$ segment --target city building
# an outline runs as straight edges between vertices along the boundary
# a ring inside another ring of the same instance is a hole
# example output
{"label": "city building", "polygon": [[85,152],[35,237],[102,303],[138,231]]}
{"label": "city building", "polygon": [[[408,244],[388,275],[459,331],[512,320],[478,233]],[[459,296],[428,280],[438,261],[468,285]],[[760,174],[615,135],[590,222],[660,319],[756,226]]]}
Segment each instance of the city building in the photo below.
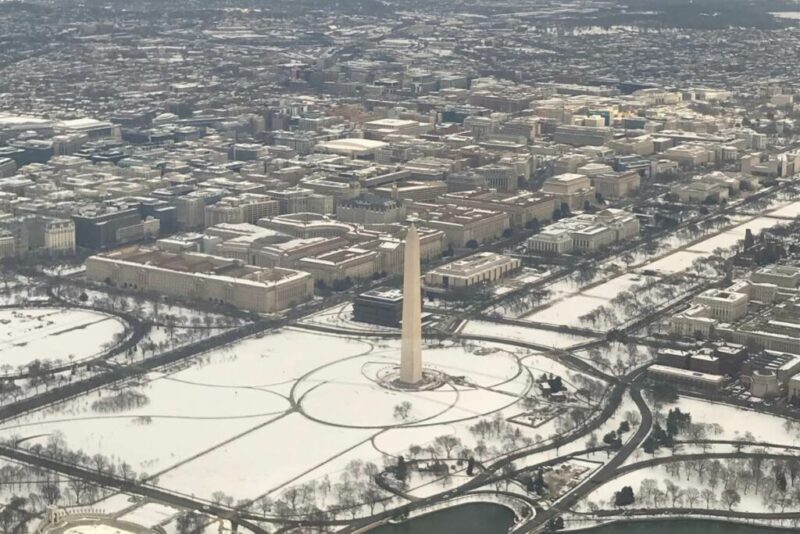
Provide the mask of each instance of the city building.
{"label": "city building", "polygon": [[373,192],[378,195],[398,201],[403,200],[407,200],[419,202],[426,202],[431,201],[448,192],[448,187],[447,183],[440,181],[410,181],[412,180],[373,188]]}
{"label": "city building", "polygon": [[800,286],[800,267],[788,265],[774,265],[760,268],[752,273],[750,278],[754,283],[773,284],[782,288],[788,288],[793,289]]}
{"label": "city building", "polygon": [[280,268],[260,268],[246,265],[241,261],[198,253],[174,253],[151,248],[133,246],[89,257],[86,261],[86,275],[90,280],[107,283],[119,288],[136,291],[153,292],[178,298],[197,300],[262,313],[274,313],[299,304],[313,297],[314,292],[312,276],[308,273]]}
{"label": "city building", "polygon": [[378,288],[360,294],[355,297],[353,301],[353,318],[355,321],[392,327],[399,327],[401,323],[403,303],[403,294],[401,290],[395,289]]}
{"label": "city building", "polygon": [[613,137],[613,131],[609,128],[600,126],[576,125],[563,125],[557,127],[554,133],[553,138],[556,143],[562,143],[577,146],[601,146],[610,142]]}
{"label": "city building", "polygon": [[299,259],[296,264],[298,269],[312,274],[317,283],[323,282],[329,286],[338,281],[356,282],[370,278],[381,272],[381,259],[378,252],[354,247],[348,247],[327,252],[314,256],[307,256]]}
{"label": "city building", "polygon": [[520,259],[489,252],[475,254],[467,257],[435,268],[427,272],[424,277],[426,290],[433,291],[441,290],[446,291],[460,291],[479,284],[489,284],[509,275],[520,268],[521,264]]}
{"label": "city building", "polygon": [[405,205],[395,200],[373,195],[363,195],[354,199],[340,201],[337,205],[336,210],[337,219],[344,222],[364,224],[387,224],[400,222],[405,219],[406,213]]}
{"label": "city building", "polygon": [[631,195],[639,189],[641,181],[641,177],[638,171],[631,171],[616,173],[603,173],[595,175],[591,180],[597,194],[601,197],[607,199],[614,199],[623,198]]}
{"label": "city building", "polygon": [[34,531],[35,534],[66,534],[72,532],[98,532],[109,531],[119,534],[154,534],[158,531],[130,521],[120,519],[99,509],[86,506],[80,506],[65,508],[60,508],[54,505],[48,505],[42,518],[38,523]]}
{"label": "city building", "polygon": [[123,204],[116,206],[91,205],[83,207],[73,215],[76,235],[76,246],[91,250],[101,250],[133,242],[156,238],[160,233],[161,226],[160,220],[151,216],[143,216],[139,208]]}
{"label": "city building", "polygon": [[621,210],[609,208],[593,214],[580,214],[551,224],[527,240],[528,251],[550,255],[556,255],[574,252],[592,252],[617,242],[637,238],[640,231],[639,219],[631,213]]}
{"label": "city building", "polygon": [[248,193],[237,196],[225,197],[218,202],[204,207],[204,216],[205,226],[211,226],[223,223],[255,223],[260,219],[278,216],[280,212],[280,203],[266,195]]}
{"label": "city building", "polygon": [[557,206],[555,197],[545,194],[526,191],[519,191],[515,193],[504,193],[493,190],[481,189],[483,190],[472,190],[450,193],[441,196],[437,199],[444,203],[495,211],[501,211],[509,214],[511,226],[517,228],[529,227],[533,224],[541,225],[551,219],[554,211]]}
{"label": "city building", "polygon": [[362,126],[364,133],[365,139],[378,140],[384,140],[387,136],[405,135],[414,137],[425,134],[432,129],[432,124],[410,120],[386,118],[365,122]]}
{"label": "city building", "polygon": [[419,226],[440,230],[446,234],[448,245],[454,248],[476,247],[481,244],[499,239],[510,227],[510,218],[505,212],[475,208],[453,204],[436,204],[414,203],[409,206],[409,211],[415,211],[419,219]]}
{"label": "city building", "polygon": [[749,296],[747,293],[715,289],[709,289],[694,298],[695,303],[706,307],[711,317],[720,321],[731,322],[741,318],[746,314],[749,301]]}
{"label": "city building", "polygon": [[720,392],[727,383],[729,379],[721,375],[708,374],[700,372],[670,367],[656,364],[647,367],[647,375],[649,379],[656,383],[663,382],[671,383],[686,389],[713,392]]}
{"label": "city building", "polygon": [[352,226],[342,222],[335,221],[323,215],[312,213],[295,213],[260,219],[258,225],[300,238],[323,237],[335,237],[344,235],[352,230]]}
{"label": "city building", "polygon": [[584,175],[572,173],[565,173],[556,176],[545,181],[540,192],[552,195],[556,200],[556,206],[559,210],[565,204],[570,211],[578,211],[583,210],[586,203],[592,204],[595,200],[596,191],[588,177]]}

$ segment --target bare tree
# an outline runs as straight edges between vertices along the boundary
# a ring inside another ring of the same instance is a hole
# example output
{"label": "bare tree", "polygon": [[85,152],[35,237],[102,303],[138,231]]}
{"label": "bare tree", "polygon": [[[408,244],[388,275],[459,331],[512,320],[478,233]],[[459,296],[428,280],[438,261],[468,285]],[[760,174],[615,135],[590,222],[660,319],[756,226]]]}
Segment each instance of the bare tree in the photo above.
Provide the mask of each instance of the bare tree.
{"label": "bare tree", "polygon": [[729,488],[722,491],[721,498],[722,502],[727,506],[729,511],[730,511],[741,502],[741,496],[735,489]]}
{"label": "bare tree", "polygon": [[705,502],[707,510],[712,507],[712,505],[716,504],[716,495],[715,491],[709,488],[704,488],[701,493],[701,497]]}
{"label": "bare tree", "polygon": [[409,418],[410,412],[412,408],[412,404],[408,401],[404,401],[398,405],[394,406],[394,417],[400,420],[405,421]]}
{"label": "bare tree", "polygon": [[689,506],[689,507],[693,508],[696,503],[700,500],[700,492],[696,487],[691,487],[686,490],[685,494],[685,498],[686,502]]}
{"label": "bare tree", "polygon": [[684,492],[681,488],[669,480],[665,481],[666,494],[670,498],[672,507],[675,507],[677,502],[683,498]]}
{"label": "bare tree", "polygon": [[451,452],[457,448],[461,447],[461,440],[455,436],[446,435],[436,437],[434,441],[437,446],[442,448],[445,452],[446,457],[449,458],[451,457]]}

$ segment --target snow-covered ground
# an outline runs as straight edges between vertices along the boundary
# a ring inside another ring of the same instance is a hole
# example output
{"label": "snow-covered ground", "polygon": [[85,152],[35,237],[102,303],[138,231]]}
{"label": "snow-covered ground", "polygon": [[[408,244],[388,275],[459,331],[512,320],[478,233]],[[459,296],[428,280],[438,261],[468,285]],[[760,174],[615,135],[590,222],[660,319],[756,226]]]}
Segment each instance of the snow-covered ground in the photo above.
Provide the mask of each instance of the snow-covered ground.
{"label": "snow-covered ground", "polygon": [[516,340],[554,348],[567,348],[591,340],[591,338],[558,332],[514,325],[510,325],[470,319],[460,331],[465,334],[480,335]]}
{"label": "snow-covered ground", "polygon": [[[116,463],[127,462],[140,474],[158,475],[158,486],[207,498],[219,490],[239,499],[255,498],[266,493],[278,495],[288,486],[329,476],[335,480],[350,460],[360,459],[382,465],[385,455],[406,454],[411,443],[425,447],[441,435],[456,435],[466,447],[476,447],[478,440],[469,429],[480,419],[508,419],[525,411],[519,400],[534,393],[532,380],[545,372],[562,376],[569,390],[576,377],[561,364],[535,352],[488,343],[442,343],[424,348],[425,366],[451,378],[439,388],[428,392],[406,392],[383,388],[374,382],[399,362],[399,341],[364,338],[345,338],[286,328],[203,354],[169,371],[152,373],[126,390],[138,392],[139,402],[102,410],[120,397],[121,389],[104,389],[27,415],[0,427],[0,439],[24,437],[23,447],[46,442],[54,435],[61,436],[69,449],[104,455]],[[531,441],[548,439],[558,433],[554,422],[540,429],[507,423]],[[407,417],[395,415],[395,408],[405,401],[411,404]],[[501,443],[487,440],[488,454],[501,449]]]}
{"label": "snow-covered ground", "polygon": [[352,331],[377,332],[397,332],[399,329],[355,321],[353,318],[353,306],[351,302],[337,305],[304,318],[301,322],[307,324],[313,324],[341,328],[346,328]]}
{"label": "snow-covered ground", "polygon": [[768,216],[773,217],[785,217],[794,218],[800,215],[800,202],[796,202],[780,208],[768,213]]}
{"label": "snow-covered ground", "polygon": [[[605,484],[589,494],[584,503],[591,502],[605,509],[615,508],[613,501],[616,492],[625,486],[631,486],[636,496],[635,508],[673,507],[672,495],[676,495],[674,506],[719,509],[728,509],[722,498],[722,493],[727,484],[735,488],[741,499],[735,509],[756,513],[793,511],[791,499],[784,503],[781,496],[791,497],[792,487],[784,495],[769,488],[773,483],[772,460],[763,460],[761,480],[765,483],[756,492],[752,475],[753,463],[746,459],[742,460],[722,458],[718,460],[704,460],[702,465],[697,461],[687,462],[681,461],[644,468],[623,475]],[[730,446],[718,446],[705,449],[693,448],[681,451],[682,455],[705,452],[734,452]],[[661,502],[654,502],[642,485],[652,483],[663,493]],[[784,454],[788,451],[778,449],[766,449],[769,453]],[[707,503],[701,492],[705,490],[711,490]],[[667,488],[671,483],[678,490],[671,494]],[[642,455],[638,461],[649,459],[651,455]],[[742,452],[752,452],[752,448],[745,448]],[[688,494],[697,491],[693,497]]]}
{"label": "snow-covered ground", "polygon": [[715,403],[691,397],[680,397],[676,403],[665,407],[665,410],[677,407],[683,412],[691,413],[693,423],[722,424],[722,433],[711,438],[722,440],[735,440],[742,439],[748,431],[757,441],[766,443],[786,445],[800,446],[800,433],[787,424],[787,420],[780,417],[756,412],[735,406]]}
{"label": "snow-covered ground", "polygon": [[[682,250],[663,257],[653,262],[643,264],[638,267],[639,272],[652,271],[667,275],[684,271],[690,268],[694,261],[708,256],[718,249],[729,249],[743,239],[748,229],[756,236],[762,231],[780,224],[785,224],[786,220],[772,217],[768,214],[762,217],[750,218],[733,226],[714,236],[694,243]],[[800,210],[800,202],[781,208],[785,210],[795,209]]]}
{"label": "snow-covered ground", "polygon": [[[624,274],[599,285],[592,287],[574,295],[563,299],[542,310],[527,316],[523,319],[538,322],[576,326],[582,326],[580,318],[584,314],[608,304],[610,300],[622,292],[634,290],[637,286],[642,286],[653,280],[654,278],[636,274]],[[623,315],[615,320],[601,325],[602,328],[611,328],[625,321],[629,318]]]}
{"label": "snow-covered ground", "polygon": [[47,361],[60,360],[64,362],[79,361],[100,354],[105,349],[117,343],[118,339],[125,331],[125,324],[114,316],[87,310],[56,308],[19,308],[0,310],[0,361],[6,370],[12,367],[24,366],[36,359]]}
{"label": "snow-covered ground", "polygon": [[[680,445],[674,454],[721,453],[730,453],[740,449],[744,452],[759,450],[780,454],[792,453],[786,446],[800,446],[800,435],[797,425],[779,417],[690,397],[680,397],[677,402],[661,407],[662,414],[671,409],[678,408],[685,413],[689,413],[693,424],[715,425],[716,432],[708,433],[706,439],[729,441],[742,440],[757,441],[757,445],[738,447],[728,444],[702,445]],[[653,506],[652,501],[649,505],[640,490],[643,479],[656,480],[661,491],[666,491],[666,480],[685,491],[692,487],[700,491],[708,488],[713,489],[714,495],[710,503],[710,508],[727,509],[721,502],[721,493],[725,486],[725,481],[710,482],[712,460],[704,463],[702,477],[696,470],[701,466],[696,462],[682,463],[678,471],[666,465],[642,469],[626,474],[598,488],[588,496],[587,500],[606,508],[613,508],[612,500],[615,493],[625,486],[631,486],[637,496],[637,506]],[[746,489],[747,483],[735,484],[742,500],[737,509],[754,512],[781,511],[776,495],[767,493],[766,500],[764,489],[756,495],[749,480],[750,488]],[[660,449],[651,456],[638,448],[626,461],[624,465],[629,466],[654,457],[671,457],[674,453],[667,449]],[[751,472],[753,466],[746,460],[722,460],[721,464],[729,470],[737,469]],[[678,505],[706,507],[706,502],[689,503],[682,499]],[[767,466],[764,478],[773,477],[771,469]],[[692,438],[684,433],[678,436],[679,441]],[[666,504],[671,505],[671,499],[667,498]],[[728,484],[733,478],[727,475]]]}
{"label": "snow-covered ground", "polygon": [[180,510],[157,503],[148,503],[136,508],[128,513],[119,516],[118,519],[135,523],[141,525],[151,527],[161,524],[179,513]]}
{"label": "snow-covered ground", "polygon": [[684,250],[674,253],[650,263],[645,264],[638,268],[639,272],[651,271],[665,275],[669,275],[688,270],[694,262],[707,256],[701,252],[695,252]]}

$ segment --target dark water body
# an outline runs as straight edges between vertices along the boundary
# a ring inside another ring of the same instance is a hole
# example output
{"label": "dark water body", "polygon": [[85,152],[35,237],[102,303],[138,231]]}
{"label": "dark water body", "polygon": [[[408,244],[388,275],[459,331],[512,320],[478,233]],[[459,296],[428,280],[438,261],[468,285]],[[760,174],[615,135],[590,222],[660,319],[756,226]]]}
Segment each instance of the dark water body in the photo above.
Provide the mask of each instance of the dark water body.
{"label": "dark water body", "polygon": [[470,503],[442,510],[418,517],[400,524],[388,524],[369,531],[369,534],[506,534],[514,521],[514,513],[504,506],[488,503]]}
{"label": "dark water body", "polygon": [[625,522],[576,531],[575,534],[716,534],[788,534],[796,530],[774,528],[709,520],[691,519],[660,520],[648,520]]}

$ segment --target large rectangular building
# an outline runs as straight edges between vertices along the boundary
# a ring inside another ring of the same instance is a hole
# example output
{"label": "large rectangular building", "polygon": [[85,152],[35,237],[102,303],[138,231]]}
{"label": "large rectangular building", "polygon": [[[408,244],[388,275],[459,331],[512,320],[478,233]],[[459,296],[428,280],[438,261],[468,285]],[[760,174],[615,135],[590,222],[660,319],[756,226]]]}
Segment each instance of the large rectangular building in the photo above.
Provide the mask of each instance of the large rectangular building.
{"label": "large rectangular building", "polygon": [[604,198],[609,199],[622,198],[632,194],[640,188],[641,178],[636,170],[617,173],[602,173],[593,177],[593,184],[597,194]]}
{"label": "large rectangular building", "polygon": [[604,127],[573,125],[563,125],[557,127],[553,136],[556,143],[562,143],[577,146],[601,146],[610,142],[613,137],[613,132],[610,128]]}
{"label": "large rectangular building", "polygon": [[377,252],[354,247],[349,247],[328,252],[312,257],[301,258],[297,263],[298,268],[311,273],[316,281],[331,285],[335,282],[348,280],[352,282],[367,279],[380,272],[381,265],[380,256]]}
{"label": "large rectangular building", "polygon": [[273,313],[296,305],[313,297],[313,280],[310,274],[293,270],[278,268],[259,268],[245,265],[242,261],[195,253],[170,253],[155,248],[130,247],[88,258],[86,262],[86,274],[90,280],[108,283],[117,287],[138,291],[147,291],[182,298],[204,301],[261,313]]}
{"label": "large rectangular building", "polygon": [[596,214],[581,214],[567,219],[563,219],[547,227],[529,239],[527,243],[529,251],[551,255],[557,255],[574,251],[585,252],[592,252],[616,242],[638,237],[640,230],[639,220],[635,215],[622,210],[609,208],[601,211]]}
{"label": "large rectangular building", "polygon": [[496,211],[502,211],[508,213],[512,227],[521,228],[531,225],[534,220],[540,224],[550,220],[556,207],[555,197],[546,194],[523,191],[512,193],[504,193],[493,190],[473,190],[450,193],[438,197],[440,201],[457,205]]}
{"label": "large rectangular building", "polygon": [[564,173],[555,176],[545,181],[541,190],[544,193],[554,196],[557,203],[556,207],[560,208],[562,204],[566,204],[570,211],[578,211],[583,209],[586,202],[594,203],[595,199],[595,189],[591,184],[590,180],[586,175],[571,173]]}
{"label": "large rectangular building", "polygon": [[222,223],[254,223],[264,217],[274,217],[280,214],[280,203],[266,195],[247,193],[236,197],[225,197],[214,205],[205,206],[204,210],[205,226],[211,226]]}
{"label": "large rectangular building", "polygon": [[511,273],[519,268],[521,264],[519,259],[488,252],[471,255],[463,259],[440,266],[426,273],[425,278],[426,287],[457,290],[467,288],[477,284],[493,282]]}
{"label": "large rectangular building", "polygon": [[434,204],[416,203],[412,205],[412,209],[419,210],[420,225],[443,231],[447,237],[449,245],[455,248],[473,247],[499,239],[510,226],[510,219],[507,213],[498,211],[473,208],[451,204],[444,205]]}

